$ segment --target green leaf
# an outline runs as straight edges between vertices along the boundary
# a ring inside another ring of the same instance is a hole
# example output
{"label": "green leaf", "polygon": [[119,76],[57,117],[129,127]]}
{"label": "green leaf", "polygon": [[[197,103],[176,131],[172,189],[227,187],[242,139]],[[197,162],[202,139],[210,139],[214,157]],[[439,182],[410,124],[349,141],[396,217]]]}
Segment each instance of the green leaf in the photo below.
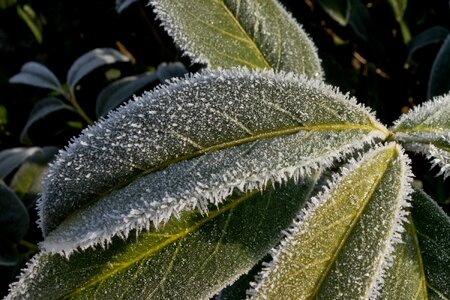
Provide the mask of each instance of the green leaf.
{"label": "green leaf", "polygon": [[435,26],[428,29],[413,37],[408,47],[408,56],[409,58],[413,55],[415,51],[431,44],[441,42],[446,39],[450,32],[447,28],[440,26]]}
{"label": "green leaf", "polygon": [[96,113],[98,117],[105,116],[110,111],[118,106],[125,101],[130,99],[135,94],[150,84],[158,81],[162,83],[171,78],[176,77],[181,77],[188,73],[188,71],[184,66],[184,65],[178,62],[179,63],[161,63],[155,72],[148,72],[134,76],[131,76],[123,78],[114,82],[101,91],[97,98],[96,105]]}
{"label": "green leaf", "polygon": [[24,236],[28,229],[29,221],[28,211],[18,197],[6,186],[0,183],[0,237],[8,240],[14,242],[18,241]]}
{"label": "green leaf", "polygon": [[50,114],[62,110],[67,110],[76,111],[72,107],[66,104],[58,98],[52,97],[48,97],[41,100],[35,105],[31,111],[27,122],[21,133],[20,138],[21,142],[25,144],[32,143],[28,136],[28,131],[31,126],[36,122]]}
{"label": "green leaf", "polygon": [[439,166],[440,170],[439,175],[443,174],[446,178],[450,173],[450,118],[448,117],[450,113],[450,93],[426,102],[410,111],[399,119],[391,130],[394,132],[394,138],[403,144],[406,149],[412,151],[424,154],[432,162],[433,166]]}
{"label": "green leaf", "polygon": [[15,244],[10,241],[6,239],[4,239],[0,234],[0,245],[1,243],[0,252],[0,266],[16,266],[19,261],[20,257],[16,247]]}
{"label": "green leaf", "polygon": [[[39,205],[41,225],[46,235],[65,219],[77,228],[82,218],[86,217],[81,233],[59,230],[69,241],[80,242],[85,246],[109,239],[112,234],[126,233],[133,228],[148,228],[150,220],[158,224],[181,210],[194,207],[202,208],[207,202],[219,203],[235,189],[247,191],[265,184],[269,180],[282,181],[321,165],[329,165],[333,159],[362,146],[376,138],[385,139],[388,133],[367,110],[323,83],[290,74],[235,69],[201,74],[175,82],[146,94],[111,113],[108,118],[87,129],[64,150],[52,165],[43,184],[43,193]],[[67,217],[75,211],[78,217]],[[164,214],[157,210],[165,206]],[[107,219],[106,213],[115,215]],[[96,234],[91,234],[88,230],[95,230]],[[317,144],[325,145],[318,149]]]}
{"label": "green leaf", "polygon": [[11,83],[16,83],[29,85],[44,88],[50,89],[64,94],[61,84],[58,79],[53,72],[43,65],[36,62],[28,62],[23,65],[20,72],[12,77],[9,81]]}
{"label": "green leaf", "polygon": [[270,68],[304,74],[312,78],[320,78],[322,73],[316,49],[304,31],[276,0],[257,1],[255,0],[247,1],[228,0],[224,1],[198,0],[181,1],[175,0],[153,0],[149,2],[154,6],[158,17],[169,34],[173,37],[175,41],[195,62],[206,63],[212,68],[228,68],[236,66],[245,66],[251,68]]}
{"label": "green leaf", "polygon": [[124,10],[129,6],[132,4],[137,2],[137,0],[116,0],[116,10],[119,14],[120,13]]}
{"label": "green leaf", "polygon": [[450,92],[450,33],[445,40],[438,53],[432,67],[430,74],[430,78],[428,84],[428,90],[427,94],[429,98],[441,95]]}
{"label": "green leaf", "polygon": [[100,298],[111,299],[127,298],[132,299],[208,299],[254,266],[281,238],[281,231],[290,225],[293,218],[309,197],[316,179],[305,179],[296,184],[290,182],[282,186],[248,194],[237,194],[217,208],[212,208],[207,216],[193,211],[183,213],[179,219],[172,218],[162,229],[141,232],[138,236],[132,235],[125,241],[118,238],[106,249],[99,248],[73,254],[69,260],[57,254],[41,253],[35,258],[22,275],[18,283],[14,284],[11,293],[6,299],[57,299],[61,298],[86,299]]}
{"label": "green leaf", "polygon": [[399,234],[402,230],[408,195],[410,191],[410,172],[407,159],[398,145],[392,143],[365,154],[358,162],[351,162],[340,179],[321,195],[312,199],[307,209],[302,211],[286,238],[275,251],[273,263],[261,274],[260,282],[252,292],[257,298],[272,299],[304,299],[308,298],[341,299],[367,299],[377,295],[381,287],[386,267],[395,259],[391,253],[393,244],[400,242]]}
{"label": "green leaf", "polygon": [[350,4],[350,0],[318,0],[319,5],[324,9],[327,14],[342,26],[346,26],[348,23],[351,9],[349,8]]}
{"label": "green leaf", "polygon": [[146,86],[152,83],[158,79],[154,72],[147,72],[140,75],[126,77],[116,81],[109,85],[100,92],[97,98],[96,103],[96,111],[97,117],[105,116],[108,112],[115,108],[125,101],[130,99],[131,96],[142,89]]}
{"label": "green leaf", "polygon": [[57,152],[57,147],[43,147],[40,151],[36,153],[26,161],[22,164],[13,177],[10,184],[11,189],[21,198],[28,197],[36,197],[38,193],[42,191],[41,185],[41,181],[44,173],[47,169],[47,164],[52,160],[54,156]]}
{"label": "green leaf", "polygon": [[8,123],[8,113],[6,107],[0,104],[0,128]]}
{"label": "green leaf", "polygon": [[14,170],[18,167],[31,156],[38,152],[40,149],[39,147],[35,147],[27,148],[17,147],[19,148],[12,148],[4,150],[0,152],[0,179],[4,179],[7,176]]}
{"label": "green leaf", "polygon": [[33,9],[30,5],[26,4],[24,5],[17,5],[17,13],[20,18],[24,21],[34,36],[36,40],[39,44],[41,44],[43,39],[42,35],[43,25],[42,17],[36,15],[35,11]]}
{"label": "green leaf", "polygon": [[411,214],[407,228],[403,235],[403,243],[395,245],[393,254],[396,258],[393,265],[386,271],[385,284],[381,294],[381,299],[450,299],[450,247],[450,218],[436,204],[430,197],[420,190],[415,190],[412,196],[413,200]]}
{"label": "green leaf", "polygon": [[69,70],[67,74],[67,82],[70,88],[73,90],[78,82],[85,76],[94,70],[100,67],[121,62],[129,62],[130,59],[116,50],[111,48],[97,48],[86,53],[79,57],[72,65]]}
{"label": "green leaf", "polygon": [[395,17],[398,22],[402,21],[408,2],[408,0],[388,0],[388,2],[390,5],[394,13]]}

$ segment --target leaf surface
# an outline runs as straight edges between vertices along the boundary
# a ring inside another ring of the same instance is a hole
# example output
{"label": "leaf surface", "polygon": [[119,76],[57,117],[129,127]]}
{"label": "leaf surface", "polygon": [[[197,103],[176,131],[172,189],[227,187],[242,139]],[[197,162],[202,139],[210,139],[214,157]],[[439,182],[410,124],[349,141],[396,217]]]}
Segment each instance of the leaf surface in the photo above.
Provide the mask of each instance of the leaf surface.
{"label": "leaf surface", "polygon": [[420,190],[415,190],[412,196],[412,208],[407,229],[403,234],[403,243],[396,244],[393,254],[396,258],[392,266],[386,270],[385,284],[380,299],[450,299],[450,218],[437,205],[430,197]]}
{"label": "leaf surface", "polygon": [[437,55],[432,67],[428,84],[428,90],[427,94],[429,98],[441,95],[450,92],[450,35],[449,33],[443,43]]}
{"label": "leaf surface", "polygon": [[177,44],[196,62],[207,63],[212,69],[240,66],[263,69],[272,68],[276,70],[290,71],[300,74],[305,74],[311,78],[320,78],[322,73],[316,49],[306,34],[302,29],[276,0],[254,0],[244,1],[232,0],[218,1],[204,0],[200,1],[154,0],[150,2],[166,30],[174,39]]}
{"label": "leaf surface", "polygon": [[67,74],[67,82],[71,89],[74,89],[77,83],[85,76],[94,70],[102,66],[103,66],[120,62],[129,62],[130,59],[116,50],[111,48],[98,48],[90,51],[84,54],[77,59],[72,65],[69,70]]}
{"label": "leaf surface", "polygon": [[140,75],[126,77],[116,81],[109,85],[100,92],[97,98],[96,103],[96,115],[99,117],[107,115],[109,111],[110,111],[117,107],[122,103],[127,100],[136,93],[142,89],[146,86],[158,80],[158,78],[154,72],[147,72]]}
{"label": "leaf surface", "polygon": [[10,78],[9,83],[18,83],[49,89],[63,93],[63,89],[58,79],[53,72],[49,70],[46,66],[36,62],[28,62],[23,65],[19,73]]}
{"label": "leaf surface", "polygon": [[263,192],[258,191],[248,194],[236,193],[222,205],[212,209],[207,216],[193,211],[183,213],[179,219],[172,218],[162,229],[141,232],[138,237],[133,235],[125,241],[117,237],[107,249],[99,248],[73,254],[69,260],[57,254],[40,254],[35,258],[22,275],[18,283],[14,284],[11,293],[6,299],[57,299],[67,297],[74,299],[208,299],[227,285],[252,268],[281,238],[281,231],[290,225],[293,218],[304,205],[313,190],[318,173],[295,184],[291,181],[283,186],[274,188],[269,187]]}
{"label": "leaf surface", "polygon": [[6,149],[0,152],[0,179],[3,179],[30,157],[40,151],[40,147],[32,147],[28,148],[20,147],[14,148]]}
{"label": "leaf surface", "polygon": [[446,178],[450,173],[450,117],[450,93],[426,102],[410,111],[410,112],[404,115],[397,121],[392,129],[395,135],[395,139],[403,144],[406,149],[412,151],[424,154],[432,162],[433,166],[439,166],[440,170],[439,174],[443,174]]}
{"label": "leaf surface", "polygon": [[449,35],[450,31],[446,28],[442,26],[435,26],[428,29],[413,37],[410,44],[408,46],[409,51],[408,56],[409,58],[413,55],[415,51],[431,44],[440,42],[444,40]]}
{"label": "leaf surface", "polygon": [[[172,180],[175,195],[189,195],[182,188],[195,192],[195,186],[216,192],[205,193],[208,201],[218,202],[234,188],[250,189],[269,179],[285,178],[285,174],[293,176],[301,169],[324,163],[346,151],[360,147],[375,138],[386,138],[387,132],[368,111],[324,84],[292,75],[236,69],[203,74],[181,80],[146,94],[113,112],[105,119],[85,131],[62,152],[49,170],[48,176],[43,184],[43,194],[39,206],[42,227],[46,235],[72,212],[90,203],[94,205],[106,196],[119,198],[119,193],[137,193],[144,198],[133,198],[134,206],[139,203],[150,210],[152,200],[146,197],[145,190],[138,186],[147,180],[158,182],[164,177],[178,169],[183,170],[178,177],[181,181]],[[175,163],[210,153],[206,159],[211,165],[186,162],[176,167]],[[199,176],[185,181],[189,166],[199,168]],[[225,152],[215,155],[215,151],[230,148],[229,152]],[[316,148],[316,143],[325,143],[328,147]],[[146,196],[161,192],[155,189]],[[213,181],[212,174],[219,177],[218,181]],[[239,145],[246,145],[241,149],[232,149]],[[164,170],[158,175],[153,175],[159,170]],[[231,155],[239,155],[230,161]],[[173,169],[165,169],[173,164]]]}
{"label": "leaf surface", "polygon": [[0,184],[0,237],[8,240],[14,242],[18,241],[24,236],[28,229],[29,221],[28,211],[20,200],[13,191],[3,184]]}
{"label": "leaf surface", "polygon": [[388,0],[388,2],[390,5],[394,13],[396,19],[399,23],[403,18],[404,12],[405,12],[408,2],[408,0]]}
{"label": "leaf surface", "polygon": [[30,115],[25,126],[22,131],[20,137],[21,142],[25,144],[31,143],[30,139],[28,136],[28,131],[31,126],[36,122],[50,114],[62,110],[67,110],[76,111],[72,107],[66,104],[58,98],[54,97],[48,97],[39,101],[33,108],[30,113]]}
{"label": "leaf surface", "polygon": [[325,192],[312,200],[307,209],[303,210],[287,237],[275,251],[274,260],[261,275],[261,280],[252,292],[256,298],[273,299],[308,299],[313,298],[336,299],[365,299],[376,296],[382,284],[385,268],[394,259],[391,254],[392,246],[400,241],[399,234],[402,230],[409,189],[410,173],[406,158],[397,144],[392,143],[365,154],[358,162],[353,161],[338,180]]}

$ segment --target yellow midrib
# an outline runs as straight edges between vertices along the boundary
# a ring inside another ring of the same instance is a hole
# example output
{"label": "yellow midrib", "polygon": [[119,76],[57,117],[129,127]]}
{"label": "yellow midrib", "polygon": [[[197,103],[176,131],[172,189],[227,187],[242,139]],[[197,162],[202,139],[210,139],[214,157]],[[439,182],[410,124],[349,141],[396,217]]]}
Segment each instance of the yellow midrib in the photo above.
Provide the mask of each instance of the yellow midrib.
{"label": "yellow midrib", "polygon": [[202,148],[202,149],[186,155],[183,155],[167,161],[162,164],[150,169],[144,170],[113,187],[101,193],[97,194],[97,196],[65,217],[61,223],[65,222],[73,217],[77,211],[88,207],[99,199],[105,196],[113,191],[124,187],[138,178],[163,169],[173,164],[199,156],[207,153],[224,149],[255,141],[257,140],[268,139],[280,136],[294,134],[303,131],[338,131],[361,130],[369,132],[375,131],[379,131],[387,137],[387,131],[371,122],[371,125],[351,124],[331,124],[326,123],[314,125],[303,125],[271,131],[261,132],[257,134],[211,146]]}
{"label": "yellow midrib", "polygon": [[169,238],[158,244],[148,249],[144,252],[132,259],[118,264],[113,264],[116,268],[92,280],[81,287],[75,289],[64,296],[64,298],[68,298],[76,294],[78,294],[90,287],[94,286],[117,273],[146,258],[156,253],[162,249],[175,242],[198,230],[202,226],[206,223],[211,221],[218,216],[233,209],[247,200],[256,194],[261,192],[258,190],[246,194],[215,211],[210,212],[206,217],[175,234],[172,234]]}
{"label": "yellow midrib", "polygon": [[[354,228],[358,222],[363,212],[368,204],[371,197],[375,191],[388,167],[388,162],[381,172],[383,174],[377,177],[366,196],[362,206],[357,212],[352,222],[345,233],[341,241],[329,260],[329,262],[326,267],[326,268],[322,273],[313,290],[310,294],[310,299],[316,299],[319,291],[325,280],[325,279],[330,271],[332,266],[336,260],[341,250]],[[392,160],[392,156],[395,154],[393,150],[391,156],[390,162]]]}

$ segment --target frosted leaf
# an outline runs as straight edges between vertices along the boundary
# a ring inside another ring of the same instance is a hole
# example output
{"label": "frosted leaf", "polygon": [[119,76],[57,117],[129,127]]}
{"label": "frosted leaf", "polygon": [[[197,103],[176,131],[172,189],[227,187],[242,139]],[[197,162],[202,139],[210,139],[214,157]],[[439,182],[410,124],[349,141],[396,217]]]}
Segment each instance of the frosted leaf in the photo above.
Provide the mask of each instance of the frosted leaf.
{"label": "frosted leaf", "polygon": [[412,196],[412,204],[410,220],[406,230],[403,234],[404,243],[395,245],[394,250],[394,254],[396,258],[393,265],[386,272],[385,284],[380,295],[380,299],[450,299],[450,219],[442,209],[426,194],[421,190],[415,190]]}
{"label": "frosted leaf", "polygon": [[329,166],[334,159],[341,157],[348,152],[361,147],[368,143],[372,137],[360,130],[349,130],[338,133],[324,130],[315,132],[301,131],[295,134],[273,138],[209,153],[197,158],[172,165],[161,171],[144,175],[123,188],[109,193],[96,202],[74,213],[49,234],[40,246],[46,251],[63,253],[67,255],[78,248],[85,249],[96,244],[108,244],[115,235],[127,237],[130,231],[148,229],[152,226],[158,227],[168,221],[173,215],[178,216],[183,211],[189,209],[197,209],[205,213],[210,204],[218,205],[235,191],[248,192],[262,188],[269,183],[283,183],[292,178],[296,179],[302,176],[311,174],[311,169]]}
{"label": "frosted leaf", "polygon": [[407,150],[422,153],[432,162],[433,166],[439,166],[440,172],[445,178],[450,175],[450,94],[446,94],[427,102],[415,108],[409,113],[404,115],[397,121],[392,129],[395,135],[395,139],[403,144]]}
{"label": "frosted leaf", "polygon": [[216,293],[233,282],[242,274],[248,272],[281,238],[281,231],[289,226],[295,216],[304,205],[311,194],[319,173],[315,173],[311,177],[299,180],[296,184],[292,181],[274,189],[270,186],[262,192],[258,191],[248,194],[235,193],[227,202],[217,208],[212,207],[210,213],[206,216],[194,211],[182,213],[179,219],[172,218],[162,229],[141,232],[138,236],[132,235],[125,241],[117,237],[107,249],[98,248],[74,253],[69,260],[57,254],[42,253],[33,258],[21,275],[18,281],[11,286],[11,291],[6,299],[59,299],[63,298],[102,299],[209,299]]}
{"label": "frosted leaf", "polygon": [[[143,176],[165,168],[175,163],[211,152],[242,144],[249,144],[258,140],[269,140],[276,137],[301,136],[323,132],[342,142],[338,147],[342,147],[348,138],[348,147],[359,145],[374,138],[386,138],[388,132],[367,110],[329,86],[322,83],[293,75],[268,71],[249,71],[244,68],[200,74],[181,80],[177,80],[131,101],[126,105],[109,114],[107,118],[84,130],[65,150],[60,152],[57,159],[50,167],[47,175],[43,182],[43,192],[38,204],[41,228],[46,235],[70,214],[82,207],[103,197]],[[317,145],[309,145],[312,150],[316,149]],[[355,139],[360,139],[360,143],[354,144]],[[287,166],[276,166],[280,170]],[[305,161],[299,158],[298,163]]]}
{"label": "frosted leaf", "polygon": [[358,161],[352,161],[348,166],[343,168],[343,174],[322,194],[312,199],[308,207],[302,211],[280,246],[273,251],[274,261],[259,275],[259,283],[248,293],[258,299],[298,299],[313,298],[336,299],[360,299],[375,298],[382,286],[386,268],[391,264],[394,258],[392,254],[393,246],[401,240],[400,236],[403,229],[410,190],[410,172],[407,159],[398,145],[392,143],[368,152]]}
{"label": "frosted leaf", "polygon": [[161,21],[168,34],[172,36],[177,44],[196,62],[206,63],[213,68],[228,68],[236,66],[245,66],[251,68],[270,68],[304,74],[311,78],[321,78],[322,73],[316,49],[307,35],[301,27],[276,0],[267,0],[263,1],[251,0],[242,1],[238,0],[213,1],[197,0],[151,0],[150,4],[154,6],[157,16]]}

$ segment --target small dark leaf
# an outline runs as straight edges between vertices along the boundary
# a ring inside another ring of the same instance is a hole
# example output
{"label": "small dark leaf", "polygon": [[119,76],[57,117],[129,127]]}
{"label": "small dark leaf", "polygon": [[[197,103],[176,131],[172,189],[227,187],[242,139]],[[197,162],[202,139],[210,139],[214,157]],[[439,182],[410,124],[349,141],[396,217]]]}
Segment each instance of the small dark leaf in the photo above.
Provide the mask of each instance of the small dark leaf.
{"label": "small dark leaf", "polygon": [[182,77],[189,72],[183,64],[179,62],[174,62],[176,63],[161,63],[158,67],[156,71],[156,74],[159,80],[163,83],[167,80],[174,77]]}
{"label": "small dark leaf", "polygon": [[45,147],[40,150],[32,156],[24,163],[20,167],[12,179],[10,185],[11,189],[23,199],[26,197],[30,197],[36,198],[37,194],[41,192],[41,181],[43,174],[47,168],[47,165],[52,159],[58,150],[56,147]]}
{"label": "small dark leaf", "polygon": [[59,99],[54,97],[48,97],[39,101],[33,108],[30,113],[29,119],[26,124],[21,133],[20,139],[22,143],[27,144],[31,143],[31,142],[28,136],[28,129],[37,121],[45,117],[50,114],[60,110],[70,110],[74,111],[74,109]]}
{"label": "small dark leaf", "polygon": [[348,0],[318,0],[319,5],[324,9],[327,14],[342,26],[346,26],[347,25],[349,20],[348,7]]}
{"label": "small dark leaf", "polygon": [[116,50],[111,48],[98,48],[88,52],[81,56],[73,63],[68,72],[67,77],[67,82],[70,88],[73,89],[79,81],[85,76],[94,70],[102,66],[116,63],[121,62],[129,62],[130,59]]}
{"label": "small dark leaf", "polygon": [[45,66],[39,63],[35,62],[28,62],[23,65],[20,72],[12,77],[9,81],[11,83],[17,83],[29,85],[44,88],[50,89],[58,92],[63,93],[62,87],[59,81],[52,71],[51,71]]}
{"label": "small dark leaf", "polygon": [[123,102],[129,99],[134,94],[149,84],[158,80],[157,75],[153,72],[147,72],[142,74],[135,76],[126,77],[116,81],[109,85],[101,91],[97,98],[96,105],[96,114],[98,118],[105,115],[110,111],[118,106]]}
{"label": "small dark leaf", "polygon": [[19,260],[19,254],[14,244],[0,236],[0,266],[13,266],[17,264]]}
{"label": "small dark leaf", "polygon": [[116,0],[116,10],[119,14],[120,13],[129,6],[134,3],[138,1],[136,0]]}
{"label": "small dark leaf", "polygon": [[448,35],[439,51],[435,60],[432,67],[430,77],[428,84],[428,91],[427,93],[429,98],[447,93],[450,89],[450,35]]}
{"label": "small dark leaf", "polygon": [[38,147],[33,147],[31,148],[13,148],[4,150],[0,152],[0,179],[2,179],[9,175],[10,173],[26,160],[32,155],[41,149]]}
{"label": "small dark leaf", "polygon": [[440,26],[435,26],[424,31],[419,34],[413,38],[408,46],[408,57],[411,58],[415,51],[423,47],[427,46],[431,44],[440,42],[444,40],[450,32],[447,28]]}
{"label": "small dark leaf", "polygon": [[362,40],[366,41],[368,40],[370,23],[371,23],[371,19],[368,11],[364,4],[359,0],[349,0],[348,3],[348,21],[349,25],[351,26],[356,35],[358,35]]}
{"label": "small dark leaf", "polygon": [[30,5],[26,4],[24,5],[17,5],[17,13],[20,18],[24,21],[32,33],[38,43],[41,44],[43,39],[42,34],[42,21],[41,19],[36,13]]}
{"label": "small dark leaf", "polygon": [[7,186],[0,184],[0,237],[8,240],[14,242],[19,242],[26,233],[28,229],[29,224],[29,220],[28,211],[18,197]]}

